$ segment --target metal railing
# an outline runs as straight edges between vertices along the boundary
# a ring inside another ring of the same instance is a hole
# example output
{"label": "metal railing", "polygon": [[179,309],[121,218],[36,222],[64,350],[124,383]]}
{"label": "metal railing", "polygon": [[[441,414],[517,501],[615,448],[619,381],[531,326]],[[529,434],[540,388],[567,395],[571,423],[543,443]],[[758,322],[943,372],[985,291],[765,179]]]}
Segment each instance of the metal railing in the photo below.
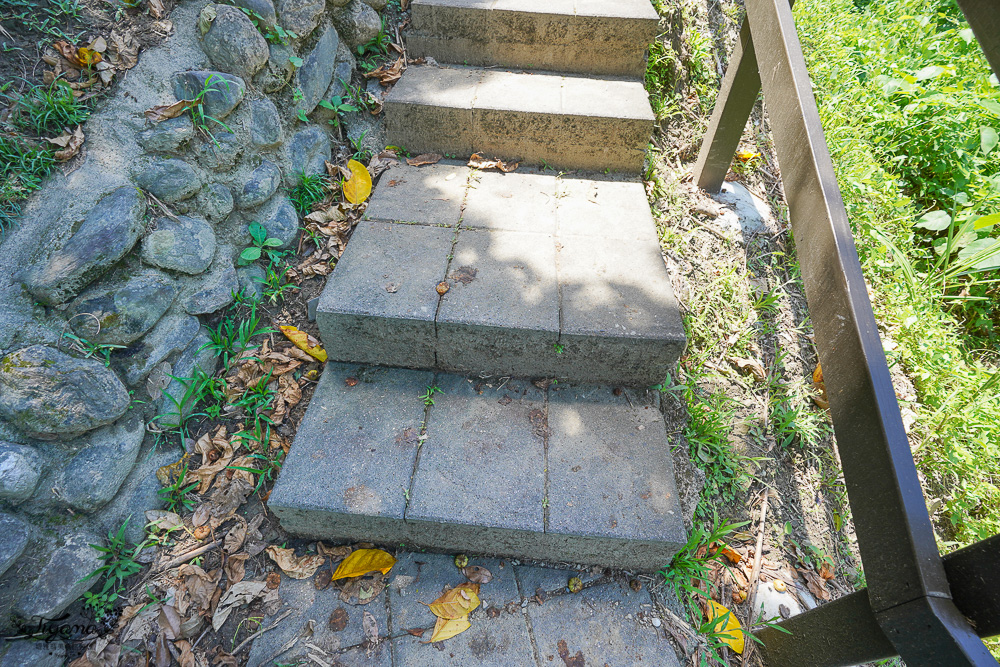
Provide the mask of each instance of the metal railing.
{"label": "metal railing", "polygon": [[[823,605],[779,624],[791,634],[768,628],[757,632],[767,667],[821,667],[853,664],[900,655],[910,667],[933,666],[997,665],[980,638],[1000,633],[1000,535],[943,557],[938,550],[890,376],[848,220],[824,136],[788,0],[745,0],[746,17],[730,61],[693,176],[700,187],[714,193],[720,189],[759,93],[763,90],[818,350],[868,588]],[[957,0],[996,73],[1000,74],[1000,0]]]}

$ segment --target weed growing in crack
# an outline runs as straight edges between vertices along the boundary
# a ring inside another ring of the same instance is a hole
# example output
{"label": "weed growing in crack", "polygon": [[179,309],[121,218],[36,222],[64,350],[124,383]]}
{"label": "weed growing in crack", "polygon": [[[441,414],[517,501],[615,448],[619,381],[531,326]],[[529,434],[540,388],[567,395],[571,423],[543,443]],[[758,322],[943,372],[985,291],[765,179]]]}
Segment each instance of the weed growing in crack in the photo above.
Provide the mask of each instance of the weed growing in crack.
{"label": "weed growing in crack", "polygon": [[104,583],[100,591],[95,593],[90,591],[83,593],[84,607],[90,611],[98,622],[110,615],[119,596],[124,590],[124,581],[142,569],[142,565],[135,560],[139,552],[148,544],[133,545],[124,537],[130,519],[126,519],[117,532],[109,531],[106,546],[89,545],[100,552],[103,564],[80,581],[87,581],[96,577],[103,577]]}
{"label": "weed growing in crack", "polygon": [[303,217],[312,212],[312,207],[325,199],[330,189],[330,182],[327,176],[320,174],[307,174],[303,172],[299,175],[298,182],[292,187],[286,190],[288,197],[298,214]]}
{"label": "weed growing in crack", "polygon": [[176,512],[183,510],[189,510],[195,506],[196,501],[187,495],[199,486],[197,482],[185,484],[185,480],[188,469],[187,464],[183,464],[175,479],[170,485],[159,490],[158,497],[162,500],[167,511]]}

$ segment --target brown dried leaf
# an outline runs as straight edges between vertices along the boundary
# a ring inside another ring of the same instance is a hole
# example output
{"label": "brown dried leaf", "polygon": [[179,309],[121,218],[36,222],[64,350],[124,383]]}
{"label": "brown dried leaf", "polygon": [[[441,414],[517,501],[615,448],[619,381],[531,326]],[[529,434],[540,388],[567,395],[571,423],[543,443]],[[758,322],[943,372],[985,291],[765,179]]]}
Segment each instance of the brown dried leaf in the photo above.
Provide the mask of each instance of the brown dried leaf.
{"label": "brown dried leaf", "polygon": [[152,122],[157,123],[168,119],[175,118],[181,115],[197,103],[192,100],[180,100],[171,104],[154,106],[144,112],[145,117]]}
{"label": "brown dried leaf", "polygon": [[[203,451],[203,465],[196,470],[188,472],[185,478],[185,485],[198,481],[199,487],[196,493],[203,494],[208,491],[217,474],[226,468],[234,457],[233,444],[226,438],[227,432],[224,424],[217,429],[215,434],[211,439],[212,448],[221,450],[218,458],[211,462],[206,464],[206,459],[211,460],[211,456]],[[200,447],[197,443],[202,443],[206,436],[202,437],[196,444],[196,448]]]}
{"label": "brown dried leaf", "polygon": [[370,647],[378,644],[380,640],[377,621],[371,613],[365,611],[363,615],[362,627],[366,638]]}
{"label": "brown dried leaf", "polygon": [[336,585],[340,590],[339,598],[344,602],[353,605],[366,605],[378,598],[386,586],[386,576],[379,572],[377,572],[369,576],[340,579]]}
{"label": "brown dried leaf", "polygon": [[829,402],[822,371],[821,364],[818,363],[812,377],[814,389],[819,392],[819,396],[813,396],[812,399],[816,405],[822,409],[829,409]]}
{"label": "brown dried leaf", "polygon": [[243,553],[242,554],[228,555],[223,569],[227,578],[227,582],[229,586],[238,583],[244,579],[245,575],[245,561],[250,558],[249,554]]}
{"label": "brown dried leaf", "polygon": [[56,151],[54,155],[55,159],[60,162],[66,162],[77,154],[84,143],[85,137],[81,126],[77,126],[75,130],[71,133],[67,132],[55,138],[47,138],[46,141],[62,148],[62,150]]}
{"label": "brown dried leaf", "polygon": [[230,529],[225,538],[223,546],[224,551],[230,554],[236,553],[242,546],[246,538],[248,529],[248,522],[242,517],[237,515],[236,519],[238,523]]}
{"label": "brown dried leaf", "polygon": [[338,562],[348,556],[355,548],[346,545],[342,546],[328,547],[323,542],[319,541],[316,546],[318,555],[330,557],[332,562]]}
{"label": "brown dried leaf", "polygon": [[421,166],[435,164],[444,158],[441,154],[429,153],[427,154],[423,154],[410,158],[406,159],[407,164],[411,166]]}
{"label": "brown dried leaf", "polygon": [[317,590],[324,590],[329,587],[332,579],[332,572],[328,569],[323,569],[319,571],[314,580],[314,585]]}
{"label": "brown dried leaf", "polygon": [[166,14],[166,10],[161,0],[146,0],[151,14],[154,18],[159,19],[163,18]]}
{"label": "brown dried leaf", "polygon": [[273,560],[285,574],[294,579],[305,579],[312,576],[325,561],[325,557],[317,555],[296,556],[294,549],[288,548],[284,549],[276,546],[269,546],[265,551],[269,557]]}
{"label": "brown dried leaf", "polygon": [[750,374],[759,382],[765,382],[767,378],[766,372],[762,364],[755,359],[750,359],[734,357],[730,360],[745,374]]}
{"label": "brown dried leaf", "polygon": [[347,610],[343,607],[339,607],[331,613],[329,621],[329,626],[332,632],[339,632],[344,630],[348,624],[349,618]]}
{"label": "brown dried leaf", "polygon": [[813,570],[809,569],[799,569],[798,571],[806,580],[808,590],[817,598],[826,601],[831,600],[831,594],[826,585],[826,581],[817,573]]}
{"label": "brown dried leaf", "polygon": [[507,173],[514,172],[518,167],[520,163],[512,162],[504,162],[498,159],[488,159],[478,153],[474,153],[469,159],[468,166],[482,170],[491,169],[497,169],[502,172]]}
{"label": "brown dried leaf", "polygon": [[401,57],[391,64],[385,64],[376,69],[364,74],[365,78],[376,78],[383,85],[389,85],[394,83],[400,79],[404,66],[404,59]]}
{"label": "brown dried leaf", "polygon": [[413,628],[411,629],[406,629],[406,632],[411,635],[420,638],[426,632],[428,628]]}
{"label": "brown dried leaf", "polygon": [[262,596],[266,588],[266,583],[257,581],[242,581],[232,586],[221,598],[212,619],[213,629],[217,632],[222,626],[235,608],[248,604],[258,597]]}
{"label": "brown dried leaf", "polygon": [[478,584],[487,584],[492,580],[493,576],[489,570],[480,566],[467,566],[462,569],[462,572],[470,582]]}
{"label": "brown dried leaf", "polygon": [[268,589],[273,590],[277,589],[280,585],[281,577],[278,572],[272,572],[267,575],[266,580],[266,584]]}

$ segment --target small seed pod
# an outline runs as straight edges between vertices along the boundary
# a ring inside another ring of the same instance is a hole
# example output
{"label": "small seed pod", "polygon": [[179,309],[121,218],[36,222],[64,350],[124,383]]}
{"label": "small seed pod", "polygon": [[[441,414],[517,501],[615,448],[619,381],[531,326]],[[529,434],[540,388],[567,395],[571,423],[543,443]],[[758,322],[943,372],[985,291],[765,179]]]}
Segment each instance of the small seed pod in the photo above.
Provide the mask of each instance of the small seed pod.
{"label": "small seed pod", "polygon": [[450,287],[448,283],[444,281],[441,282],[436,285],[436,290],[439,295],[444,295],[449,291]]}
{"label": "small seed pod", "polygon": [[464,568],[468,566],[469,560],[467,556],[463,554],[460,554],[455,557],[454,562],[456,567],[460,569]]}
{"label": "small seed pod", "polygon": [[568,580],[567,590],[572,593],[577,593],[582,590],[583,586],[582,580],[578,577],[573,577]]}
{"label": "small seed pod", "polygon": [[781,580],[773,580],[773,586],[774,590],[778,592],[785,592],[787,589],[785,582]]}

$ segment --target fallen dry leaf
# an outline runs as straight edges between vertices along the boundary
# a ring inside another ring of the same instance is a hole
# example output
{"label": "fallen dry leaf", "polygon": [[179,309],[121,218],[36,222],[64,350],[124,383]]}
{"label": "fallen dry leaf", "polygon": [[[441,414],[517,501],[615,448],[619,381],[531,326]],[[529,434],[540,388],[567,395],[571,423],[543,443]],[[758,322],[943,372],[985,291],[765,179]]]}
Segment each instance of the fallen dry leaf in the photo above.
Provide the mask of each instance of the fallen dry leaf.
{"label": "fallen dry leaf", "polygon": [[265,582],[251,581],[242,581],[232,586],[222,597],[212,618],[212,625],[215,632],[220,629],[235,608],[248,604],[264,593],[266,586]]}
{"label": "fallen dry leaf", "polygon": [[273,590],[277,589],[279,587],[281,578],[279,573],[275,572],[272,572],[267,575],[266,580],[266,585],[268,589]]}
{"label": "fallen dry leaf", "polygon": [[[210,439],[207,433],[196,444],[196,449],[203,453],[203,465],[194,471],[189,470],[185,478],[185,483],[190,484],[197,481],[199,483],[198,494],[203,494],[207,492],[216,476],[220,472],[228,466],[234,457],[233,444],[226,438],[227,434],[225,425],[221,425]],[[203,452],[219,449],[219,455],[212,461],[212,456]]]}
{"label": "fallen dry leaf", "polygon": [[354,551],[341,562],[332,578],[334,581],[346,578],[358,577],[377,571],[384,575],[388,573],[397,560],[385,551],[378,549],[359,549]]}
{"label": "fallen dry leaf", "polygon": [[344,630],[348,624],[349,618],[347,610],[343,607],[339,607],[331,613],[329,621],[330,630],[334,632],[339,632]]}
{"label": "fallen dry leaf", "polygon": [[275,546],[269,546],[265,551],[269,557],[276,562],[283,573],[294,579],[305,579],[312,576],[325,561],[325,557],[317,555],[296,556],[294,550],[290,548],[285,549]]}
{"label": "fallen dry leaf", "polygon": [[822,371],[821,365],[818,362],[813,374],[813,386],[815,390],[819,392],[818,396],[813,395],[812,399],[816,405],[822,409],[829,409],[829,402]]}
{"label": "fallen dry leaf", "polygon": [[745,374],[750,374],[759,382],[764,382],[767,378],[766,372],[762,364],[755,359],[750,359],[735,357],[730,360]]}
{"label": "fallen dry leaf", "polygon": [[343,183],[343,191],[345,199],[352,204],[358,205],[364,202],[372,192],[372,183],[371,176],[366,167],[361,163],[355,160],[348,160],[348,166],[351,176]]}
{"label": "fallen dry leaf", "polygon": [[163,18],[166,14],[165,8],[161,0],[146,0],[151,14],[154,18],[159,19]]}
{"label": "fallen dry leaf", "polygon": [[391,64],[385,64],[371,71],[364,74],[365,78],[375,78],[383,85],[389,85],[394,83],[400,79],[404,66],[404,59],[401,57]]}
{"label": "fallen dry leaf", "polygon": [[406,159],[407,164],[411,166],[421,166],[435,164],[444,158],[439,154],[430,153],[426,154],[422,154],[411,158]]}
{"label": "fallen dry leaf", "polygon": [[466,616],[480,604],[479,591],[479,584],[469,582],[461,584],[447,591],[436,600],[427,606],[434,615],[444,619],[457,619]]}
{"label": "fallen dry leaf", "polygon": [[315,338],[293,326],[287,325],[282,325],[279,328],[286,337],[300,349],[304,351],[319,361],[323,362],[327,362],[327,354],[320,344]]}
{"label": "fallen dry leaf", "polygon": [[518,167],[520,163],[512,162],[504,162],[498,159],[490,159],[486,158],[480,154],[474,153],[469,159],[468,166],[482,170],[491,169],[497,169],[505,173],[514,172]]}
{"label": "fallen dry leaf", "polygon": [[816,597],[827,602],[832,599],[831,594],[826,585],[826,580],[821,577],[818,573],[811,569],[798,569],[799,573],[806,579],[808,590]]}
{"label": "fallen dry leaf", "polygon": [[470,582],[478,584],[487,584],[492,580],[493,576],[489,570],[480,566],[467,566],[462,568],[462,572]]}
{"label": "fallen dry leaf", "polygon": [[319,571],[314,580],[314,585],[317,590],[324,590],[329,587],[332,579],[332,572],[328,569],[324,569]]}
{"label": "fallen dry leaf", "polygon": [[89,68],[103,60],[103,56],[98,52],[90,48],[84,47],[75,48],[64,40],[59,40],[53,44],[61,56],[73,65],[83,68]]}
{"label": "fallen dry leaf", "polygon": [[834,578],[835,574],[833,565],[828,562],[824,561],[821,565],[818,572],[821,578],[825,580],[829,580]]}
{"label": "fallen dry leaf", "polygon": [[410,629],[406,629],[406,632],[411,635],[419,638],[423,636],[423,635],[427,630],[427,628],[412,628]]}
{"label": "fallen dry leaf", "polygon": [[67,132],[55,138],[49,138],[45,141],[63,148],[53,154],[57,162],[63,162],[67,161],[77,154],[85,141],[85,137],[81,126],[78,125],[72,133]]}
{"label": "fallen dry leaf", "polygon": [[370,647],[378,644],[380,640],[377,621],[373,615],[366,610],[363,615],[362,626],[364,634]]}
{"label": "fallen dry leaf", "polygon": [[157,123],[161,121],[178,117],[197,103],[192,100],[180,100],[171,104],[154,106],[144,112],[145,117],[152,122]]}
{"label": "fallen dry leaf", "polygon": [[453,619],[448,619],[440,617],[437,619],[432,636],[429,641],[424,643],[432,643],[449,639],[469,629],[471,625],[467,615]]}
{"label": "fallen dry leaf", "polygon": [[724,606],[712,600],[707,600],[706,613],[707,620],[711,623],[726,617],[725,623],[720,620],[714,628],[716,638],[728,646],[738,654],[742,654],[745,647],[745,637],[739,621],[734,614]]}
{"label": "fallen dry leaf", "polygon": [[353,605],[367,605],[379,597],[386,587],[386,575],[377,571],[368,575],[342,579],[335,585],[340,591],[339,597],[341,601]]}

